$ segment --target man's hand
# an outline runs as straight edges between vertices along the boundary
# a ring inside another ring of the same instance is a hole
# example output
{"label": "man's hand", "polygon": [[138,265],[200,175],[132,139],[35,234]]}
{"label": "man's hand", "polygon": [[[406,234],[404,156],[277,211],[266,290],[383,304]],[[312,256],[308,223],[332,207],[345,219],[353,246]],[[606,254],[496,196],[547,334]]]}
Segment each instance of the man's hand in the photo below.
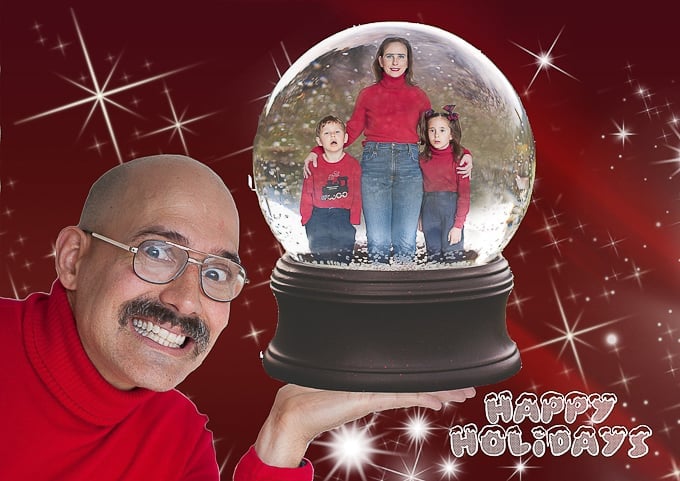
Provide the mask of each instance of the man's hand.
{"label": "man's hand", "polygon": [[305,179],[311,175],[311,170],[309,166],[311,162],[316,169],[317,165],[317,161],[318,155],[314,152],[310,152],[306,158],[304,160],[304,167],[303,174]]}
{"label": "man's hand", "polygon": [[474,388],[428,393],[366,393],[326,391],[292,385],[286,385],[279,390],[269,415],[262,428],[255,444],[255,450],[262,461],[268,465],[283,467],[298,467],[311,441],[320,434],[343,424],[379,411],[416,406],[438,410],[447,402],[462,402],[476,394]]}
{"label": "man's hand", "polygon": [[472,161],[472,156],[466,152],[462,157],[456,169],[457,174],[461,174],[465,178],[470,177],[473,168]]}

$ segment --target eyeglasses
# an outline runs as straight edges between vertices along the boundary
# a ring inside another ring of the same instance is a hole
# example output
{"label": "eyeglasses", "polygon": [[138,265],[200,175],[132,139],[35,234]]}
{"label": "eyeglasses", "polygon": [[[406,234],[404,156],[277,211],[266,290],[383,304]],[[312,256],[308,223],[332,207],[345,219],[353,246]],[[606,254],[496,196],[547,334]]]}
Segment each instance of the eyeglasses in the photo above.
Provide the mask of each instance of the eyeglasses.
{"label": "eyeglasses", "polygon": [[[229,302],[238,296],[244,286],[248,281],[245,270],[240,264],[228,258],[215,256],[164,240],[145,240],[135,247],[124,244],[97,233],[84,230],[85,232],[100,240],[133,253],[133,271],[140,279],[155,284],[167,284],[180,276],[184,271],[189,263],[200,266],[199,278],[202,291],[210,299],[220,302]],[[206,256],[202,262],[189,256],[189,252]]]}

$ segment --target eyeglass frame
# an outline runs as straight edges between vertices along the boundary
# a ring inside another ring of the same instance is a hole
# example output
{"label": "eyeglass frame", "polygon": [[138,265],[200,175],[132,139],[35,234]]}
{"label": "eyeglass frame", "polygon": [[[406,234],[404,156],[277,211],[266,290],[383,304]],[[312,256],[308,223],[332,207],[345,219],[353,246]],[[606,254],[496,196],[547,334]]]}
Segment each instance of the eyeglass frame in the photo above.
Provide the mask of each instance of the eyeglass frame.
{"label": "eyeglass frame", "polygon": [[[86,233],[97,239],[101,240],[109,244],[120,248],[133,254],[133,261],[132,265],[134,274],[140,279],[146,282],[157,285],[163,285],[168,284],[182,275],[189,263],[199,266],[201,270],[205,263],[205,261],[200,261],[189,256],[189,252],[206,256],[206,258],[211,258],[220,259],[235,264],[239,267],[239,275],[244,279],[242,287],[235,296],[227,300],[217,299],[209,295],[206,291],[203,285],[203,279],[200,275],[201,271],[199,269],[199,285],[203,294],[213,301],[225,303],[234,300],[241,292],[244,286],[250,282],[245,269],[240,263],[233,259],[204,252],[163,239],[146,239],[140,242],[138,246],[131,246],[115,240],[101,234],[85,229],[81,229]],[[187,253],[187,258],[184,264],[169,280],[162,282],[157,282],[146,279],[139,275],[135,268],[135,259],[141,245],[149,241],[155,241],[164,243],[180,249]]]}

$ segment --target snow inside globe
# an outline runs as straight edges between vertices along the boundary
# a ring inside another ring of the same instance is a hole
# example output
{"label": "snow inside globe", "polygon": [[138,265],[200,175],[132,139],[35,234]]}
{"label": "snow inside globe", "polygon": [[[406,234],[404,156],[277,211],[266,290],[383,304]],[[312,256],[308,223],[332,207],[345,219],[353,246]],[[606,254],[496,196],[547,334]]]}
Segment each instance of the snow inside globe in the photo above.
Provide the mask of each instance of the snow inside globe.
{"label": "snow inside globe", "polygon": [[[431,26],[402,22],[381,22],[352,27],[330,37],[311,48],[287,70],[273,90],[260,117],[254,145],[253,178],[262,212],[275,237],[294,261],[353,269],[453,269],[487,264],[498,257],[515,232],[528,207],[535,174],[535,151],[532,131],[518,95],[500,70],[480,51],[452,33]],[[455,172],[455,161],[446,174],[422,162],[429,149],[433,159],[440,154],[450,155],[450,138],[472,154],[472,173],[468,178]],[[407,73],[417,89],[410,87],[407,109],[417,111],[404,113],[392,98],[376,90],[375,83],[383,83],[385,88],[404,89]],[[425,204],[440,189],[456,195],[447,197],[449,204]],[[317,164],[309,166],[317,180],[305,180],[305,159],[314,150]],[[413,176],[407,188],[398,180],[382,188],[409,167]],[[450,213],[451,219],[432,225],[432,209]],[[407,160],[394,160],[394,145],[407,146]],[[386,38],[404,38],[407,43],[390,42],[378,56],[378,51]],[[441,130],[446,148],[434,138],[436,129]],[[447,255],[435,256],[434,246],[437,242]],[[377,79],[374,67],[379,55],[379,73],[383,79]],[[346,132],[354,138],[342,149]],[[459,183],[450,188],[445,179]],[[372,163],[379,162],[377,174]],[[429,101],[432,112],[423,106]],[[346,158],[357,159],[352,165]]]}

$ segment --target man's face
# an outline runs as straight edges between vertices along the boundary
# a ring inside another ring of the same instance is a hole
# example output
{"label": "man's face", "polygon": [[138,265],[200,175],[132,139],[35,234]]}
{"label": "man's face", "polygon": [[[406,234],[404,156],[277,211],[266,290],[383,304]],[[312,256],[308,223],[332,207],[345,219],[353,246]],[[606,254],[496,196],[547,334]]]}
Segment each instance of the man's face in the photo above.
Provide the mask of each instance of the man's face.
{"label": "man's face", "polygon": [[[167,284],[159,285],[141,280],[133,271],[133,254],[88,236],[89,244],[78,268],[77,286],[70,294],[79,333],[86,352],[104,378],[120,389],[143,387],[159,391],[172,389],[199,366],[228,322],[231,304],[212,300],[202,293],[199,281],[199,266],[190,263],[179,277]],[[148,239],[168,240],[212,255],[236,254],[238,245],[238,219],[233,203],[228,196],[195,173],[178,170],[174,176],[144,172],[149,178],[133,181],[120,200],[120,209],[101,234],[131,246],[136,246]],[[191,253],[192,257],[203,260],[200,255]]]}

